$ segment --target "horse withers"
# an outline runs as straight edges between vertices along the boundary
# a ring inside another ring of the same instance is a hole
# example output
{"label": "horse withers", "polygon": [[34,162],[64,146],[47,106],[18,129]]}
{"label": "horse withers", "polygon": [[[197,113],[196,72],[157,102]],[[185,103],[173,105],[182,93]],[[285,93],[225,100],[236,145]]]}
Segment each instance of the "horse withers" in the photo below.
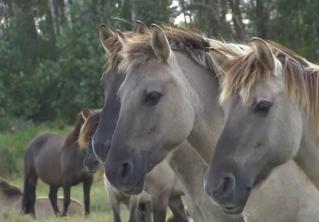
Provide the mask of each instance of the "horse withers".
{"label": "horse withers", "polygon": [[66,216],[70,202],[71,187],[82,182],[83,184],[84,202],[84,209],[87,216],[90,212],[90,190],[93,180],[93,175],[83,169],[83,159],[86,151],[80,149],[77,141],[81,127],[84,122],[84,119],[82,113],[77,113],[76,120],[73,128],[66,138],[52,133],[45,133],[35,138],[27,147],[24,159],[24,186],[22,206],[22,212],[26,214],[31,214],[35,216],[36,187],[38,178],[50,186],[49,197],[55,215],[61,215],[57,203],[57,193],[59,188],[63,186],[64,195],[62,216]]}

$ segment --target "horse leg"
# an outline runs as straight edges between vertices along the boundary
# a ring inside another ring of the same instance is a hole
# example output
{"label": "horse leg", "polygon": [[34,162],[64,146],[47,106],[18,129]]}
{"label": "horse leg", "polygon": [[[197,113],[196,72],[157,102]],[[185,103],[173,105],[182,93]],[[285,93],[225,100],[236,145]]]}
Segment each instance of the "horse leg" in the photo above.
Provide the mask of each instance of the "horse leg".
{"label": "horse leg", "polygon": [[176,196],[174,196],[170,197],[169,202],[169,206],[173,214],[173,219],[172,217],[171,222],[187,222],[188,220],[188,215],[183,203],[180,195]]}
{"label": "horse leg", "polygon": [[35,216],[35,206],[36,194],[36,190],[37,180],[38,178],[35,172],[27,172],[25,175],[24,187],[22,205],[22,209],[23,213],[27,214],[31,214],[34,218]]}
{"label": "horse leg", "polygon": [[168,194],[164,194],[161,196],[152,196],[153,215],[153,222],[165,222],[166,217],[166,213],[168,204],[169,195]]}
{"label": "horse leg", "polygon": [[141,222],[152,222],[152,206],[151,199],[147,196],[143,194],[141,194],[138,196],[138,200],[135,214],[136,220],[136,221]]}
{"label": "horse leg", "polygon": [[113,207],[112,205],[113,217],[113,222],[121,222],[120,213],[120,206]]}
{"label": "horse leg", "polygon": [[137,214],[138,200],[137,196],[131,196],[129,200],[128,206],[129,210],[129,218],[128,222],[140,222]]}
{"label": "horse leg", "polygon": [[60,187],[56,186],[51,185],[50,188],[49,197],[51,204],[52,207],[55,215],[58,216],[60,212],[59,213],[59,209],[57,203],[57,193],[59,188]]}
{"label": "horse leg", "polygon": [[63,209],[62,216],[66,216],[67,215],[67,211],[70,203],[70,197],[71,189],[71,185],[63,185],[64,196],[63,205]]}
{"label": "horse leg", "polygon": [[109,200],[110,201],[113,214],[113,222],[121,222],[120,213],[120,202],[118,198],[117,198],[115,194],[111,189],[112,188],[108,188]]}
{"label": "horse leg", "polygon": [[93,177],[91,176],[84,180],[83,185],[84,202],[85,214],[86,216],[89,215],[90,211],[90,191],[93,180]]}

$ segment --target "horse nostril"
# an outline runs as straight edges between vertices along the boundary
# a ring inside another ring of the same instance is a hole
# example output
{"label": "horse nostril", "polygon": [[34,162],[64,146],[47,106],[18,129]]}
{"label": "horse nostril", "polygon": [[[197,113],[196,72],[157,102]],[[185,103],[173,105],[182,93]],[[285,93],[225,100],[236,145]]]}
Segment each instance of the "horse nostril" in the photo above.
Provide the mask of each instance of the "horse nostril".
{"label": "horse nostril", "polygon": [[111,145],[111,140],[106,140],[104,144],[104,147],[107,153],[109,152]]}
{"label": "horse nostril", "polygon": [[230,195],[235,188],[236,184],[235,178],[233,175],[229,175],[222,178],[220,183],[219,183],[218,187],[217,187],[210,192],[211,196],[215,198],[215,199],[226,198]]}
{"label": "horse nostril", "polygon": [[132,168],[131,164],[129,163],[131,162],[123,162],[121,166],[120,173],[121,178],[124,179],[130,176]]}
{"label": "horse nostril", "polygon": [[225,176],[224,181],[222,185],[222,193],[225,193],[223,194],[227,193],[233,189],[233,184],[234,186],[233,179],[232,181],[231,177],[226,177]]}

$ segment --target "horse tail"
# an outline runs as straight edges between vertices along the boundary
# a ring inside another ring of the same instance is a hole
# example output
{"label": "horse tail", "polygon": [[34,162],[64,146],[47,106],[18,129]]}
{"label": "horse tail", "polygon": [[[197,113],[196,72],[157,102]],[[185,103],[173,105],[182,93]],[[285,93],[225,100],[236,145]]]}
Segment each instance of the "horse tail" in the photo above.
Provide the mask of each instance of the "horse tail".
{"label": "horse tail", "polygon": [[34,217],[34,207],[36,195],[35,192],[37,180],[37,175],[36,175],[34,167],[29,158],[29,157],[33,155],[28,155],[29,153],[29,149],[28,149],[25,155],[24,162],[24,184],[23,189],[22,206],[21,204],[22,209],[22,213],[27,214],[32,214]]}
{"label": "horse tail", "polygon": [[29,189],[31,189],[28,186],[28,179],[25,173],[24,183],[23,190],[22,205],[22,213],[26,214],[28,213],[29,203],[30,202],[28,198]]}

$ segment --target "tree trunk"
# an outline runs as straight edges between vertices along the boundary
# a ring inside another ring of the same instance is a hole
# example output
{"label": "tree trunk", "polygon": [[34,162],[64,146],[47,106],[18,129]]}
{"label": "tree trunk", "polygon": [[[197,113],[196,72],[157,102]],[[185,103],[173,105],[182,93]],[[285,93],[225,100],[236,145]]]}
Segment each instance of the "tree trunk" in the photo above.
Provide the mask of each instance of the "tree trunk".
{"label": "tree trunk", "polygon": [[59,14],[57,0],[49,0],[49,5],[51,13],[52,21],[54,29],[55,36],[58,36],[60,33],[60,29]]}
{"label": "tree trunk", "polygon": [[67,23],[70,29],[71,27],[72,29],[72,21],[71,8],[70,10],[71,4],[71,0],[64,0],[64,14],[66,18]]}
{"label": "tree trunk", "polygon": [[255,11],[256,27],[257,35],[262,38],[266,38],[267,36],[267,31],[266,24],[268,20],[268,16],[265,7],[265,1],[261,0],[256,0],[256,7]]}
{"label": "tree trunk", "polygon": [[229,4],[232,11],[232,20],[234,25],[235,35],[236,40],[241,41],[243,41],[245,38],[245,27],[243,21],[241,12],[240,7],[240,0],[228,0]]}
{"label": "tree trunk", "polygon": [[20,9],[23,14],[23,19],[22,17],[19,23],[20,26],[24,26],[23,29],[27,32],[23,34],[25,34],[27,38],[32,39],[37,39],[37,33],[34,21],[34,17],[32,7],[32,0],[26,0],[22,1],[16,1],[16,4],[19,9],[20,7]]}

